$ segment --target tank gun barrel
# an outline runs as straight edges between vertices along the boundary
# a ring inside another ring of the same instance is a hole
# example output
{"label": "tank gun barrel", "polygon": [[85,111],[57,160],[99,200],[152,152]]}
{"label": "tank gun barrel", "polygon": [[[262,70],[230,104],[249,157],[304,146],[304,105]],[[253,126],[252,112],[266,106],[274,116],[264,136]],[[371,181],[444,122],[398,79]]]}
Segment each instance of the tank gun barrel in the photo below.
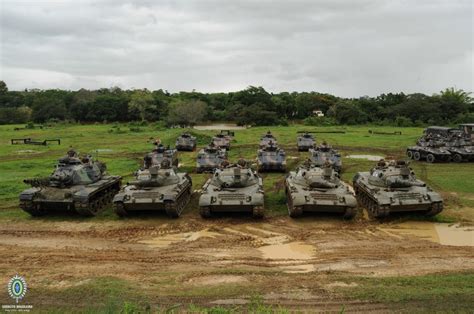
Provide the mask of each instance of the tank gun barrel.
{"label": "tank gun barrel", "polygon": [[38,178],[26,179],[22,181],[26,184],[28,184],[34,187],[47,186],[50,184],[50,179],[49,177],[46,177],[42,178]]}

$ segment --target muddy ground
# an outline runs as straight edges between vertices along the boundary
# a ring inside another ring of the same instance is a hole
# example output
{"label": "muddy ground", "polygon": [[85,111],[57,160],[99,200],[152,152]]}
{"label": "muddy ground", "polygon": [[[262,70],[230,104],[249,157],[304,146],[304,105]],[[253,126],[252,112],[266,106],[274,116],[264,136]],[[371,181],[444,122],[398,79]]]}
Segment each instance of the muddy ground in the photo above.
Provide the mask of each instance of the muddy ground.
{"label": "muddy ground", "polygon": [[[336,216],[309,216],[294,220],[285,216],[265,218],[259,222],[244,216],[223,216],[203,221],[196,212],[186,212],[181,219],[171,220],[164,216],[133,217],[122,220],[96,222],[78,221],[67,217],[51,220],[46,218],[0,224],[0,278],[9,278],[14,272],[26,276],[30,289],[25,301],[36,305],[36,310],[70,302],[74,306],[87,306],[88,298],[72,300],[61,299],[61,292],[72,287],[80,287],[97,278],[111,277],[118,278],[142,287],[142,294],[147,295],[151,303],[166,306],[181,303],[190,303],[205,306],[246,304],[253,292],[261,295],[265,303],[278,304],[290,309],[317,309],[325,311],[339,311],[342,303],[347,311],[388,310],[387,305],[352,299],[338,292],[339,288],[357,284],[346,279],[355,276],[381,277],[403,275],[419,275],[453,271],[474,270],[473,227],[453,225],[441,228],[430,222],[401,223],[397,220],[380,223],[361,216],[351,223]],[[10,302],[2,290],[0,304]]]}

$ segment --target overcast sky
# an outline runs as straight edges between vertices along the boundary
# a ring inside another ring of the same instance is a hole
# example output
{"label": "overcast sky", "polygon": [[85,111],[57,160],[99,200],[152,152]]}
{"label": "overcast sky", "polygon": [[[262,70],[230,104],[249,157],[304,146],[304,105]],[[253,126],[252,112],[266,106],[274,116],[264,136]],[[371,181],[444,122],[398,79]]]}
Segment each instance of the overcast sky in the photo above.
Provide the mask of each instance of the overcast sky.
{"label": "overcast sky", "polygon": [[473,92],[473,0],[422,1],[418,0],[397,1],[381,0],[294,0],[270,1],[266,0],[126,1],[116,0],[76,1],[14,1],[0,0],[1,51],[0,77],[13,91],[28,88],[96,89],[103,87],[166,89],[172,92],[197,90],[207,92],[240,90],[250,85],[261,86],[270,91],[320,91],[342,96],[376,95],[386,92],[422,92],[431,94],[452,86]]}

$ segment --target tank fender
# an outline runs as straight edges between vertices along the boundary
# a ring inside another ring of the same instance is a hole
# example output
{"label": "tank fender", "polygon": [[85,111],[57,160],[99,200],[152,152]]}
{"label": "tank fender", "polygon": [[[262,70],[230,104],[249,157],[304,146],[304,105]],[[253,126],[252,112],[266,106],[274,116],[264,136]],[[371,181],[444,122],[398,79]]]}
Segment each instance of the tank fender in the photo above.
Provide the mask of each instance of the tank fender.
{"label": "tank fender", "polygon": [[176,201],[176,196],[174,195],[168,195],[164,194],[163,197],[163,201],[174,201],[172,202]]}
{"label": "tank fender", "polygon": [[443,200],[439,193],[433,192],[429,192],[427,193],[430,198],[431,201],[434,202],[442,202]]}
{"label": "tank fender", "polygon": [[211,196],[209,195],[204,195],[203,193],[199,199],[199,206],[209,206],[211,203]]}
{"label": "tank fender", "polygon": [[112,202],[114,203],[119,202],[125,202],[126,200],[126,194],[124,193],[119,193],[115,195]]}
{"label": "tank fender", "polygon": [[345,195],[344,198],[345,198],[345,202],[348,207],[355,207],[357,206],[357,202],[356,198],[350,195]]}
{"label": "tank fender", "polygon": [[78,191],[73,195],[73,199],[75,202],[79,202],[84,203],[82,202],[87,202],[90,196],[90,195],[86,189],[82,189]]}
{"label": "tank fender", "polygon": [[264,195],[260,193],[256,193],[252,195],[252,198],[251,203],[253,204],[260,205],[258,204],[263,204],[264,200]]}
{"label": "tank fender", "polygon": [[37,192],[38,192],[42,189],[38,188],[30,188],[26,190],[25,190],[21,193],[19,197],[20,201],[30,201],[33,199]]}
{"label": "tank fender", "polygon": [[[293,199],[293,206],[302,206],[306,204],[307,202],[305,196],[300,193],[298,194],[290,194],[290,198],[291,196]],[[311,199],[310,200],[311,202]]]}

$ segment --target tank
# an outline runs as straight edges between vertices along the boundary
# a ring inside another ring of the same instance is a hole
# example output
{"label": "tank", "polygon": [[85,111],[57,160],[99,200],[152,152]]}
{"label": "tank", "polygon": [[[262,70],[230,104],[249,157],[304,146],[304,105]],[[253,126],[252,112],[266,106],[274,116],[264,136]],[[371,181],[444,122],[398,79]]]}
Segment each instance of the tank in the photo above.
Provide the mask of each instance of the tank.
{"label": "tank", "polygon": [[200,213],[203,218],[208,218],[215,212],[246,212],[251,213],[256,218],[262,218],[264,214],[264,194],[262,178],[243,161],[239,161],[239,164],[229,164],[224,168],[216,170],[211,178],[207,180],[203,187],[199,202]]}
{"label": "tank", "polygon": [[446,162],[451,160],[451,154],[445,146],[447,141],[437,134],[434,138],[429,135],[420,139],[419,139],[416,146],[412,146],[407,148],[406,153],[407,157],[414,160],[419,161],[425,160],[430,163],[437,162]]}
{"label": "tank", "polygon": [[[168,144],[167,148],[163,144],[160,144],[156,146],[154,150],[146,155],[144,159],[146,164],[147,160],[148,160],[154,165],[161,165],[161,164],[164,160],[168,160],[171,164],[173,166],[178,167],[179,163],[179,162],[176,149],[171,149]],[[144,163],[144,167],[147,168],[150,166],[145,164]]]}
{"label": "tank", "polygon": [[110,202],[115,194],[119,191],[121,182],[121,176],[111,176],[106,174],[106,165],[100,161],[95,161],[89,156],[79,159],[76,154],[70,151],[67,156],[60,159],[55,169],[50,176],[42,178],[27,179],[23,181],[32,187],[24,191],[19,195],[20,208],[33,216],[40,216],[55,211],[60,211],[75,212],[84,216],[93,216],[100,212],[103,207]]}
{"label": "tank", "polygon": [[445,149],[450,152],[452,161],[457,162],[470,161],[474,161],[474,148],[467,140],[466,142],[465,138],[460,134],[449,140],[445,145]]}
{"label": "tank", "polygon": [[341,172],[342,168],[342,164],[341,155],[329,145],[324,141],[322,144],[313,148],[309,149],[309,159],[311,163],[315,166],[321,167],[326,164],[329,163],[336,172]]}
{"label": "tank", "polygon": [[183,133],[183,134],[179,136],[176,140],[175,146],[176,150],[181,151],[193,151],[196,147],[196,137],[195,137],[188,133]]}
{"label": "tank", "polygon": [[443,208],[443,198],[422,181],[416,178],[414,173],[405,160],[387,162],[381,159],[377,164],[370,172],[358,172],[353,179],[353,185],[356,196],[360,204],[367,208],[370,215],[375,218],[381,218],[386,216],[393,212],[406,212],[411,211],[423,213],[428,216],[433,216],[441,212]]}
{"label": "tank", "polygon": [[321,168],[307,163],[299,167],[295,171],[291,171],[285,181],[285,188],[287,199],[288,212],[291,217],[296,217],[301,215],[305,212],[318,212],[341,213],[344,218],[351,219],[357,214],[357,201],[349,185],[340,180],[338,173],[334,171],[329,162]]}
{"label": "tank", "polygon": [[260,140],[259,147],[261,149],[265,148],[271,141],[273,145],[278,145],[278,143],[276,139],[272,134],[271,131],[269,131],[264,135],[262,136]]}
{"label": "tank", "polygon": [[297,139],[297,145],[298,151],[307,151],[315,145],[315,140],[313,136],[310,133],[306,132],[303,134],[298,136]]}
{"label": "tank", "polygon": [[467,123],[465,124],[460,124],[459,127],[462,131],[464,137],[469,143],[470,141],[470,145],[473,145],[474,141],[474,123]]}
{"label": "tank", "polygon": [[135,175],[135,180],[127,183],[113,199],[114,209],[117,215],[124,216],[134,211],[165,211],[169,217],[175,218],[179,217],[190,199],[192,192],[192,181],[190,177],[187,173],[181,173],[171,166],[168,160],[163,160],[160,166],[154,165],[138,170]]}
{"label": "tank", "polygon": [[219,148],[215,146],[211,143],[211,144],[204,148],[199,151],[197,157],[196,166],[196,170],[198,173],[209,172],[213,172],[217,168],[221,167],[222,163],[227,160],[227,152],[225,149]]}
{"label": "tank", "polygon": [[213,137],[211,143],[215,146],[223,149],[230,150],[230,147],[231,137],[227,136],[223,134],[217,134],[217,135]]}
{"label": "tank", "polygon": [[267,146],[257,151],[257,166],[259,172],[268,171],[279,171],[286,172],[286,154],[284,150],[280,148],[271,141],[269,141]]}

